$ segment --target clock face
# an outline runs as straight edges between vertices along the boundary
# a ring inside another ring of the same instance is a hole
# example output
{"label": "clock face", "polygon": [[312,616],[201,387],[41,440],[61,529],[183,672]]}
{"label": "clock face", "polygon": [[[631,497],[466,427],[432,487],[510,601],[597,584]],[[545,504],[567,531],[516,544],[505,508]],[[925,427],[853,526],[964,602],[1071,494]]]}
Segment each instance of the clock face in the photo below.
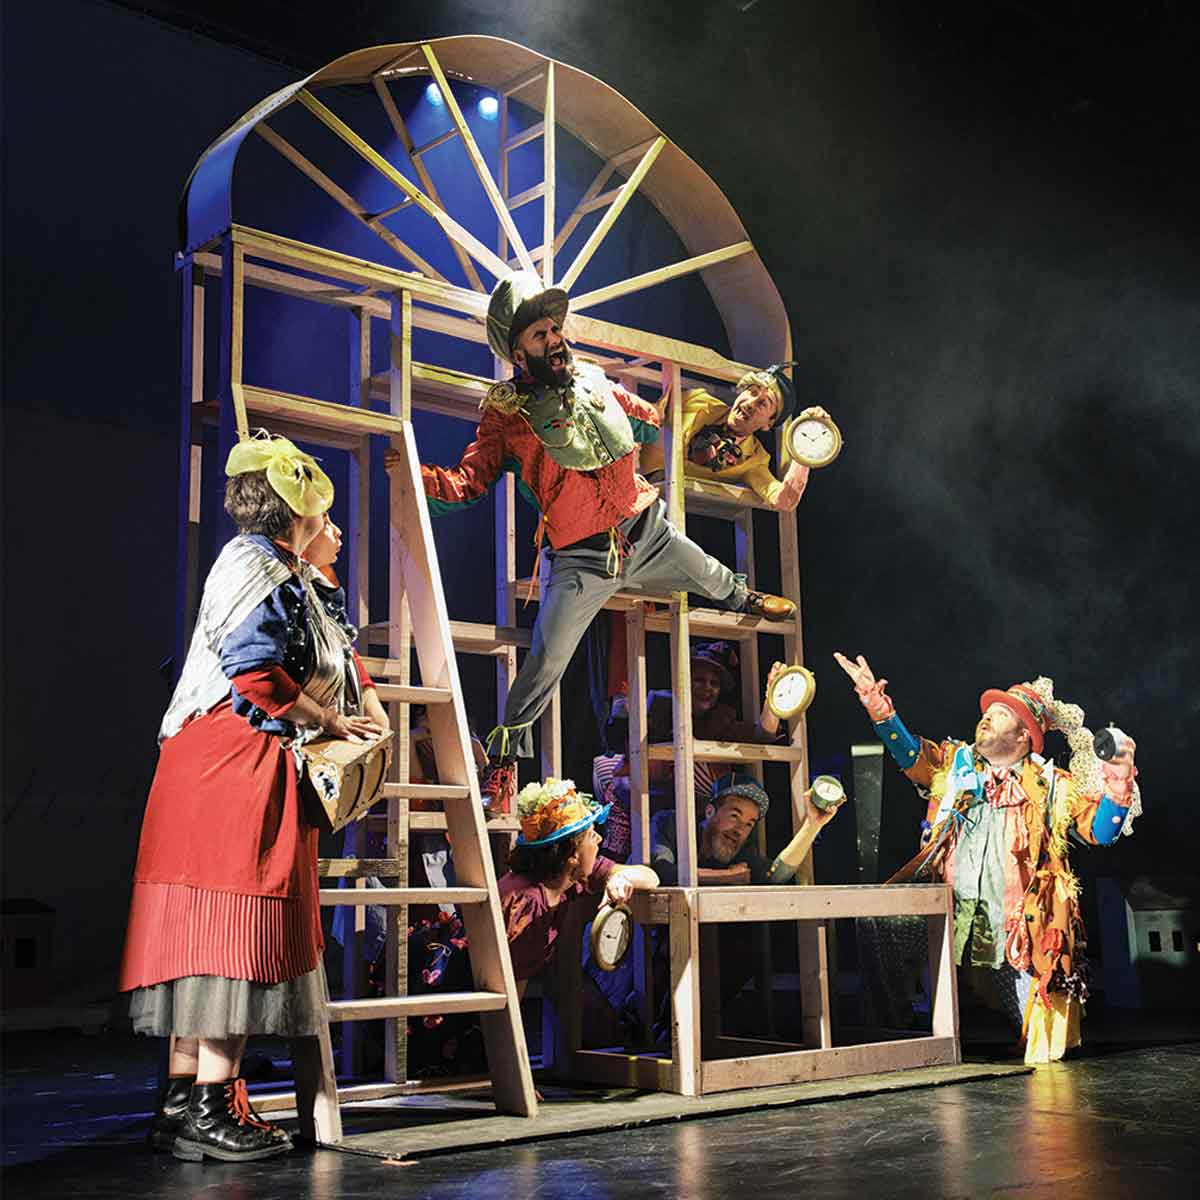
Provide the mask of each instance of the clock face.
{"label": "clock face", "polygon": [[771,708],[780,719],[788,719],[808,707],[815,691],[815,681],[808,671],[800,667],[791,667],[781,673],[772,686],[768,701]]}
{"label": "clock face", "polygon": [[594,957],[598,966],[607,971],[614,970],[628,951],[632,936],[631,913],[623,905],[606,910],[598,915],[593,926],[592,945]]}
{"label": "clock face", "polygon": [[791,457],[802,464],[812,467],[824,466],[833,461],[840,451],[842,442],[840,433],[831,419],[801,415],[789,427],[787,435],[787,447]]}
{"label": "clock face", "polygon": [[844,798],[845,793],[840,781],[835,777],[827,775],[816,776],[812,783],[811,787],[814,804],[823,811],[827,811],[840,803]]}

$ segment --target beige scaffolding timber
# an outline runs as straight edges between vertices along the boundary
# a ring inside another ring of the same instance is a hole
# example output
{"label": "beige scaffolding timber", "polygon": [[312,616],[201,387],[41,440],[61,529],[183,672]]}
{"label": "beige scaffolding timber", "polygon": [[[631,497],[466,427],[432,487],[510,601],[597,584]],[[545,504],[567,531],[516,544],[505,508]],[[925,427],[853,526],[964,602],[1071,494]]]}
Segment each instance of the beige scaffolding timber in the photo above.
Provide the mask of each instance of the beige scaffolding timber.
{"label": "beige scaffolding timber", "polygon": [[[486,273],[534,267],[546,283],[575,284],[636,191],[646,195],[684,242],[686,259],[574,295],[567,330],[577,352],[633,391],[643,384],[669,393],[673,425],[679,428],[683,389],[734,383],[753,366],[791,357],[791,337],[781,299],[738,218],[710,178],[629,103],[593,77],[498,38],[458,37],[355,51],[260,103],[202,155],[185,195],[184,332],[186,443],[182,457],[180,611],[194,612],[202,421],[216,420],[223,449],[251,423],[348,451],[352,460],[351,603],[367,644],[387,645],[387,657],[366,659],[372,674],[389,682],[388,712],[399,739],[386,816],[387,848],[384,860],[327,860],[322,869],[345,879],[382,871],[391,883],[387,978],[400,993],[407,973],[399,933],[415,890],[406,887],[409,831],[447,828],[451,814],[407,811],[416,795],[462,804],[461,784],[408,784],[409,651],[416,614],[392,571],[387,622],[369,624],[365,528],[370,436],[387,436],[405,455],[393,518],[408,478],[408,514],[424,507],[406,426],[414,407],[477,422],[480,402],[493,379],[411,359],[411,336],[416,328],[485,346]],[[691,738],[688,639],[694,634],[736,639],[743,650],[743,707],[747,717],[758,710],[758,634],[783,632],[787,660],[803,662],[800,613],[786,625],[710,610],[688,611],[686,596],[661,597],[665,611],[647,612],[646,596],[617,593],[606,606],[623,613],[628,632],[634,840],[641,862],[648,853],[647,763],[664,755],[675,758],[681,886],[638,897],[634,910],[641,921],[668,925],[675,1019],[670,1060],[578,1050],[577,1021],[568,1010],[558,1037],[558,1065],[574,1078],[668,1088],[684,1094],[910,1065],[958,1060],[946,890],[801,887],[703,892],[697,887],[692,762],[696,757],[761,769],[763,761],[787,763],[794,825],[800,822],[808,768],[803,721],[785,747],[708,743]],[[833,1047],[826,924],[836,916],[918,914],[930,919],[935,1038],[873,1047]],[[720,922],[748,918],[796,921],[800,941],[805,1049],[717,1044],[701,1028],[700,946]],[[201,201],[193,218],[188,197],[211,194],[234,159],[216,152],[251,129],[412,269],[392,267],[233,223],[215,224]],[[355,345],[348,398],[321,398],[248,385],[241,380],[242,296],[247,285],[348,311]],[[436,642],[447,664],[455,651],[495,657],[500,712],[530,631],[517,627],[517,590],[542,583],[517,579],[513,478],[506,475],[499,486],[495,520],[496,624],[445,620]],[[701,273],[738,356],[587,315],[595,306],[692,273]],[[264,121],[293,102],[397,190],[397,204],[371,212]],[[746,488],[683,478],[681,445],[666,456],[670,518],[682,529],[685,509],[735,521],[739,570],[754,580],[754,509],[765,508]],[[496,251],[448,214],[423,157],[448,141],[462,146],[496,215]],[[373,87],[416,177],[415,182],[365,141],[316,91],[367,82]],[[674,747],[648,747],[644,730],[646,632],[670,635],[677,729]],[[443,91],[452,128],[416,146],[389,92],[389,80],[411,74],[429,75]],[[591,149],[601,164],[593,182],[556,230],[555,128],[566,128]],[[498,173],[492,177],[452,92],[455,78],[494,88],[500,96],[501,139]],[[424,215],[444,233],[469,286],[456,287],[384,223],[403,210]],[[222,403],[207,403],[203,390],[204,279],[219,279],[222,291]],[[351,1090],[354,1099],[409,1092],[402,1020],[392,1020],[384,1081]],[[778,515],[784,593],[800,599],[799,557],[794,516]],[[510,195],[509,155],[541,138],[542,181]],[[561,719],[557,693],[540,726],[544,774],[561,774]],[[369,369],[371,319],[389,321],[392,366],[377,377]],[[543,201],[541,245],[525,244],[511,215],[539,198]],[[527,1062],[497,1089],[497,1099],[523,1111]],[[543,120],[512,133],[509,100],[517,96]],[[581,224],[600,214],[564,271],[555,262]],[[392,522],[393,557],[412,566],[402,523]],[[370,899],[328,889],[332,900],[362,908]],[[485,828],[507,839],[516,821],[499,817]],[[480,865],[487,859],[481,814],[475,813]],[[578,957],[560,953],[558,970],[578,973]],[[362,1001],[346,1011],[362,1017],[381,1008]],[[338,1111],[326,1086],[325,1115]],[[345,1065],[355,1062],[347,1039]]]}

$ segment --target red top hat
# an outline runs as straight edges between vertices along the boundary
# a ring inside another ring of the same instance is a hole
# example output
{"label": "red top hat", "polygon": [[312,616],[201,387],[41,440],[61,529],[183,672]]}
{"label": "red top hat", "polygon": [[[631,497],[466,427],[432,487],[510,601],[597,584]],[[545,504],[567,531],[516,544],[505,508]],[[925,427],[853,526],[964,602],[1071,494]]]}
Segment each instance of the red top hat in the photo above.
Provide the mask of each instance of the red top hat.
{"label": "red top hat", "polygon": [[1028,683],[1014,685],[1007,690],[989,689],[982,694],[980,700],[980,710],[983,714],[992,704],[999,703],[1008,708],[1030,735],[1032,752],[1041,754],[1044,744],[1044,736],[1048,726],[1049,717],[1047,701]]}

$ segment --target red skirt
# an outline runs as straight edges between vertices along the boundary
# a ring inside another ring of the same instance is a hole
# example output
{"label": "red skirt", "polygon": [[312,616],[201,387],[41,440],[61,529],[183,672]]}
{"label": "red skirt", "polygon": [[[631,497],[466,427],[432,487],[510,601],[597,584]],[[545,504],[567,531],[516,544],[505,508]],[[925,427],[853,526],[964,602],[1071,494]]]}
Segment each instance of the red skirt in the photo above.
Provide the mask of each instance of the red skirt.
{"label": "red skirt", "polygon": [[263,983],[286,982],[316,968],[323,948],[316,876],[318,817],[302,789],[292,755],[276,737],[256,731],[225,702],[192,722],[163,744],[142,827],[126,942],[118,986],[123,991],[193,975],[217,975]]}

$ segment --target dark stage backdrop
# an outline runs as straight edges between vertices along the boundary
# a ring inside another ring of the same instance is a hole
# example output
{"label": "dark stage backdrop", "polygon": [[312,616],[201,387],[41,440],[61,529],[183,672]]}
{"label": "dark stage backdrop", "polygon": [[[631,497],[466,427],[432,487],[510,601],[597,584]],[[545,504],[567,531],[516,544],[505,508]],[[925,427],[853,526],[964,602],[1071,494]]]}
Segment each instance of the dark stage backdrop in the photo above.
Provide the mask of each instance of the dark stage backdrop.
{"label": "dark stage backdrop", "polygon": [[[177,425],[175,202],[196,156],[233,118],[299,73],[360,45],[471,31],[507,36],[600,76],[624,94],[709,171],[742,217],[791,309],[802,394],[834,412],[847,438],[842,459],[814,478],[799,511],[807,654],[821,687],[808,727],[815,760],[832,760],[869,729],[830,653],[868,654],[912,726],[932,737],[970,733],[980,689],[1046,674],[1099,725],[1113,719],[1136,735],[1148,811],[1135,836],[1113,851],[1080,853],[1082,869],[1188,869],[1200,844],[1191,811],[1190,739],[1197,717],[1195,501],[1191,491],[1200,452],[1195,126],[1169,86],[1192,30],[1110,29],[1104,53],[1053,26],[1025,42],[1011,24],[958,26],[949,5],[899,19],[888,5],[716,0],[693,4],[513,2],[323,6],[63,3],[4,6],[5,549],[4,714],[5,896],[36,897],[59,910],[57,965],[78,974],[111,972],[119,951],[137,831],[167,684],[159,668],[172,643]],[[481,508],[438,536],[478,547],[479,574],[445,566],[456,607],[490,612],[492,550],[488,514]],[[643,207],[612,248],[636,270],[670,260],[671,241]],[[884,859],[903,855],[919,812],[906,784],[888,768]],[[663,316],[693,340],[721,343],[703,294],[679,290]],[[853,879],[852,824],[842,817],[818,849],[818,879]],[[451,461],[467,427],[428,420],[420,435],[430,459]],[[312,328],[332,387],[343,379],[342,328]],[[320,230],[320,200],[305,187],[296,234]],[[288,387],[290,348],[276,343],[272,382]],[[268,299],[250,317],[265,330],[281,311]],[[582,150],[563,169],[586,171]]]}

